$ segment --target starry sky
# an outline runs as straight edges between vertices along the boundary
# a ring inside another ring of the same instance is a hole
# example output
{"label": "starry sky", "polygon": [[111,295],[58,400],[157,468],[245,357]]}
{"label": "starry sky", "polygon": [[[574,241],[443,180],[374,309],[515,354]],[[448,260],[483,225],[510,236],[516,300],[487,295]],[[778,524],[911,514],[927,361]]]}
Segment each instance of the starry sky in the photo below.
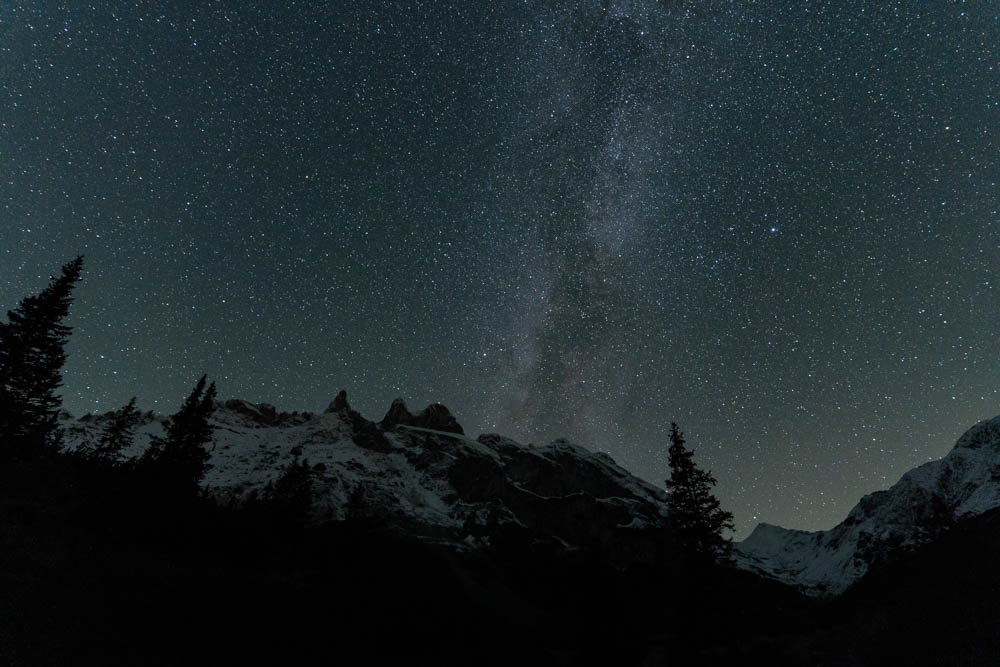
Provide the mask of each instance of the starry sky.
{"label": "starry sky", "polygon": [[744,537],[759,520],[802,529],[830,528],[865,493],[888,486],[910,467],[945,454],[967,426],[1000,413],[1000,51],[1000,7],[988,2],[807,0],[400,1],[276,2],[237,1],[56,3],[13,0],[0,5],[0,307],[11,308],[79,252],[86,255],[85,278],[77,289],[63,397],[74,414],[117,408],[135,393],[142,408],[173,412],[203,372],[219,383],[220,394],[300,410],[321,411],[342,387],[362,414],[378,420],[396,395],[417,409],[434,400],[447,404],[469,432],[498,431],[528,443],[564,437],[609,453],[627,469],[657,484],[667,476],[666,433],[676,420]]}

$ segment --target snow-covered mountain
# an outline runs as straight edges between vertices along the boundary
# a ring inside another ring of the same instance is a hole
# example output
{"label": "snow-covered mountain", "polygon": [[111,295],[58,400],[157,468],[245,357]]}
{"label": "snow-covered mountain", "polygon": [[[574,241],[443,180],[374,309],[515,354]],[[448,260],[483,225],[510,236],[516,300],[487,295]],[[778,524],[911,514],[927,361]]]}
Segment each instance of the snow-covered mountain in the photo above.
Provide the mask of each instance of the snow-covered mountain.
{"label": "snow-covered mountain", "polygon": [[761,523],[747,539],[735,546],[737,566],[780,580],[814,596],[838,595],[863,576],[872,566],[891,558],[902,550],[912,549],[933,540],[956,521],[1000,506],[1000,416],[977,424],[968,430],[944,458],[924,464],[908,472],[891,488],[864,496],[844,521],[830,530],[813,532],[788,529]]}
{"label": "snow-covered mountain", "polygon": [[[211,467],[203,481],[209,491],[224,501],[241,501],[276,479],[296,457],[309,461],[316,498],[312,517],[319,522],[359,517],[428,541],[450,544],[459,550],[486,547],[500,536],[515,533],[526,539],[554,542],[570,548],[598,547],[615,557],[631,560],[651,557],[666,517],[665,492],[628,473],[607,456],[561,440],[542,446],[526,446],[499,435],[483,434],[476,439],[468,438],[448,409],[438,403],[412,415],[398,398],[380,423],[368,421],[350,407],[343,391],[322,414],[277,412],[272,406],[233,400],[219,404],[213,416],[214,438],[211,450]],[[67,447],[73,449],[95,442],[107,416],[65,419]],[[135,457],[148,447],[150,435],[162,435],[165,418],[147,414],[136,432],[132,449],[122,454]]]}
{"label": "snow-covered mountain", "polygon": [[[278,413],[272,406],[233,400],[219,404],[213,417],[214,439],[211,448],[211,467],[203,481],[209,492],[225,502],[240,502],[273,482],[294,459],[309,460],[315,497],[312,517],[318,522],[357,519],[372,521],[398,532],[462,550],[488,548],[506,536],[573,547],[597,548],[620,561],[652,560],[662,543],[666,517],[666,492],[621,469],[610,457],[560,440],[544,446],[523,445],[494,433],[470,439],[444,405],[435,404],[414,415],[398,399],[378,424],[364,418],[350,407],[342,391],[323,413]],[[806,532],[761,523],[735,550],[737,566],[797,587],[811,596],[833,596],[844,591],[874,566],[903,551],[929,542],[958,520],[1000,507],[1000,420],[999,416],[968,429],[947,456],[909,471],[892,488],[865,496],[842,523],[828,531]],[[95,442],[107,416],[65,418],[67,448],[79,448]],[[140,455],[149,445],[149,435],[162,435],[166,418],[146,414],[125,457]]]}

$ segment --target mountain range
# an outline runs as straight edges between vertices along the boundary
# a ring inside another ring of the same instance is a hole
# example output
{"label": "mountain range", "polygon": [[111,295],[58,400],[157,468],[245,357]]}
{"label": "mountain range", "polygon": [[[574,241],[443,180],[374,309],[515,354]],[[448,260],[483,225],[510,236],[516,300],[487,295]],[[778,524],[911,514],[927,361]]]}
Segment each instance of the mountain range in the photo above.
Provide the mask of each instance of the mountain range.
{"label": "mountain range", "polygon": [[[214,430],[210,468],[203,481],[208,492],[223,503],[238,505],[263,492],[293,460],[308,461],[314,499],[310,518],[315,524],[353,519],[378,524],[393,532],[462,551],[491,548],[500,535],[514,535],[571,549],[596,549],[622,562],[651,561],[666,522],[666,493],[618,466],[607,454],[593,452],[561,439],[543,446],[523,445],[495,433],[469,438],[445,405],[433,404],[413,415],[399,398],[377,424],[352,409],[342,391],[323,413],[279,413],[270,405],[231,400],[219,404],[212,419]],[[66,421],[68,449],[78,449],[96,441],[108,415]],[[147,413],[138,427],[132,448],[122,456],[138,456],[148,447],[149,437],[161,433],[166,419]]]}
{"label": "mountain range", "polygon": [[[532,447],[492,433],[471,439],[447,408],[436,404],[414,413],[397,400],[377,423],[355,412],[342,391],[323,413],[281,412],[268,405],[232,400],[215,404],[209,471],[202,482],[210,499],[179,507],[86,457],[61,457],[17,473],[0,468],[0,572],[7,594],[0,608],[0,657],[13,664],[180,664],[196,655],[211,663],[316,663],[316,655],[403,660],[421,656],[438,664],[721,664],[739,661],[770,665],[993,664],[1000,647],[1000,579],[994,564],[1000,557],[997,463],[1000,458],[1000,420],[983,421],[968,431],[945,458],[915,468],[889,489],[866,496],[838,527],[810,533],[763,525],[734,549],[737,568],[698,570],[671,543],[664,490],[631,475],[609,457],[563,441]],[[290,469],[305,470],[312,491],[307,523],[295,528],[260,502]],[[68,449],[80,451],[93,446],[110,415],[62,416]],[[153,436],[162,435],[167,418],[146,412],[123,459],[141,455]]]}
{"label": "mountain range", "polygon": [[[310,519],[318,523],[356,518],[377,523],[394,532],[463,551],[491,548],[500,535],[510,534],[571,549],[595,549],[621,563],[652,562],[666,526],[666,492],[629,473],[608,457],[560,439],[544,446],[524,445],[494,433],[471,439],[446,407],[436,403],[415,414],[398,398],[379,422],[368,421],[351,407],[342,391],[323,413],[280,413],[271,405],[232,400],[219,404],[213,417],[214,433],[210,469],[203,484],[220,501],[238,504],[266,489],[294,459],[309,461],[314,498]],[[786,584],[812,597],[831,597],[841,594],[873,568],[935,540],[957,523],[1000,506],[1000,417],[978,423],[961,437],[947,456],[910,470],[891,488],[865,495],[842,522],[829,530],[808,532],[762,523],[733,550],[737,567]],[[69,449],[93,443],[107,415],[66,421]],[[160,433],[165,419],[146,413],[129,456],[139,455],[147,445],[148,436]]]}

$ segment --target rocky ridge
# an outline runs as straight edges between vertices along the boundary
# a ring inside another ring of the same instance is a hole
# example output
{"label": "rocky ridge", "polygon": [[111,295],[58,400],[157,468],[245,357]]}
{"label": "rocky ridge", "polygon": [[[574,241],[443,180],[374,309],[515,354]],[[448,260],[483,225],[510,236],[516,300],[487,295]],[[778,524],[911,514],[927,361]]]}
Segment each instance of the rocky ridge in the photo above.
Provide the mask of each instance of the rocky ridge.
{"label": "rocky ridge", "polygon": [[[472,440],[446,407],[436,403],[414,414],[397,398],[380,422],[370,421],[352,409],[342,391],[323,413],[280,413],[271,406],[233,399],[219,404],[213,418],[214,438],[210,449],[212,465],[203,482],[209,492],[225,502],[240,502],[263,490],[294,459],[309,461],[315,497],[311,518],[318,522],[362,519],[408,535],[465,549],[489,548],[502,538],[547,542],[567,548],[596,548],[622,560],[651,559],[661,539],[666,517],[666,492],[630,474],[605,454],[592,452],[562,439],[544,446],[524,445],[497,434],[484,434]],[[94,441],[107,416],[66,418],[68,448],[80,448]],[[161,434],[164,419],[147,413],[137,431],[133,447],[125,456],[139,456],[148,445],[149,435]]]}

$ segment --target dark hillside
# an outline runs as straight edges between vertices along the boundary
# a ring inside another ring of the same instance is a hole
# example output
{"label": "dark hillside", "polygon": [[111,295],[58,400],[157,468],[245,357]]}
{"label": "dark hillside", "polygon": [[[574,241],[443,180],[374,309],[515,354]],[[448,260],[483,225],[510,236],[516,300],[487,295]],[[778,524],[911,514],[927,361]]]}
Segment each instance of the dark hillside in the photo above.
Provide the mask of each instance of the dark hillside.
{"label": "dark hillside", "polygon": [[0,498],[0,573],[6,593],[0,612],[3,657],[8,664],[195,664],[339,662],[350,655],[425,657],[448,663],[530,664],[710,664],[720,659],[766,656],[771,664],[796,664],[794,635],[804,629],[811,604],[789,590],[736,571],[683,569],[680,563],[620,571],[585,551],[566,552],[535,544],[528,536],[512,533],[499,538],[493,552],[469,554],[389,535],[375,526],[349,522],[308,529],[281,523],[265,507],[236,511],[194,500],[167,505],[138,473],[116,470],[68,457],[53,456],[5,473]]}
{"label": "dark hillside", "polygon": [[891,664],[982,665],[995,664],[1000,653],[1000,510],[993,510],[962,522],[935,542],[871,573],[831,605],[830,613],[842,621],[838,632],[842,640],[855,646],[854,653],[863,664]]}

